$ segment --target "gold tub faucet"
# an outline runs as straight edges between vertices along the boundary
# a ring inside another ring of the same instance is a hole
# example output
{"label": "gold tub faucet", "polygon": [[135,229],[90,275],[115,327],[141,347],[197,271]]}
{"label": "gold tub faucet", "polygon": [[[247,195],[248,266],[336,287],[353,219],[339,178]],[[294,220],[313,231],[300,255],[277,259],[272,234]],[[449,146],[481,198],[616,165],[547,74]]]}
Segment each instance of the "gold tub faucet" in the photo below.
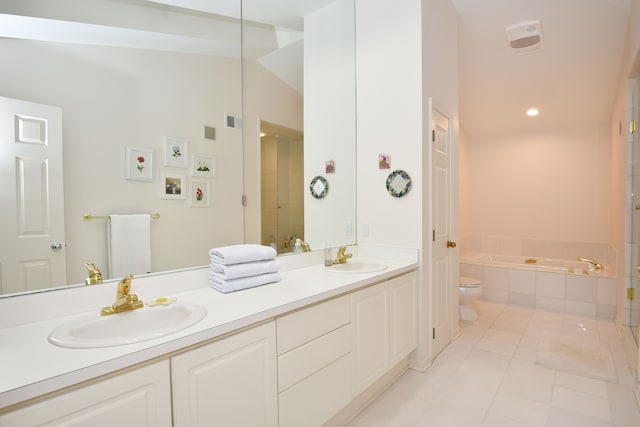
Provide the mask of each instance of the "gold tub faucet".
{"label": "gold tub faucet", "polygon": [[138,299],[137,295],[133,294],[130,294],[131,286],[131,282],[133,278],[133,275],[129,274],[119,282],[117,289],[117,295],[115,303],[109,306],[102,308],[101,313],[103,315],[108,315],[136,309],[144,307],[144,303]]}
{"label": "gold tub faucet", "polygon": [[590,264],[590,269],[594,268],[596,272],[600,272],[604,270],[604,268],[601,264],[594,260],[586,258],[581,257],[577,257],[578,261],[583,262]]}
{"label": "gold tub faucet", "polygon": [[351,246],[353,245],[350,245],[340,246],[337,252],[337,257],[333,262],[333,264],[345,264],[350,257],[351,259],[353,255],[350,253],[346,253],[347,247]]}

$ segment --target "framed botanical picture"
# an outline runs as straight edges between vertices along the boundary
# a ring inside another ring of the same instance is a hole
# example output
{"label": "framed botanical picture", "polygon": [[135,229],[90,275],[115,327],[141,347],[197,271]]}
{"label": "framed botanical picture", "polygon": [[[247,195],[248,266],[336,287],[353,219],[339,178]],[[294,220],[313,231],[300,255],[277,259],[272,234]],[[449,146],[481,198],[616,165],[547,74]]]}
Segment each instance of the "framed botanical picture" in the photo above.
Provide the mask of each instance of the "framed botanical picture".
{"label": "framed botanical picture", "polygon": [[181,167],[187,168],[188,164],[188,153],[187,140],[188,139],[168,136],[164,136],[164,153],[165,151],[164,162],[164,166]]}
{"label": "framed botanical picture", "polygon": [[161,199],[185,199],[186,184],[184,175],[180,175],[167,173],[162,173],[160,183]]}
{"label": "framed botanical picture", "polygon": [[202,154],[193,153],[191,161],[191,175],[199,177],[209,177],[211,178],[216,176],[216,159],[215,157]]}
{"label": "framed botanical picture", "polygon": [[205,180],[191,179],[189,202],[191,207],[210,207],[210,182]]}
{"label": "framed botanical picture", "polygon": [[127,180],[152,181],[153,179],[153,150],[142,147],[126,146],[125,175]]}

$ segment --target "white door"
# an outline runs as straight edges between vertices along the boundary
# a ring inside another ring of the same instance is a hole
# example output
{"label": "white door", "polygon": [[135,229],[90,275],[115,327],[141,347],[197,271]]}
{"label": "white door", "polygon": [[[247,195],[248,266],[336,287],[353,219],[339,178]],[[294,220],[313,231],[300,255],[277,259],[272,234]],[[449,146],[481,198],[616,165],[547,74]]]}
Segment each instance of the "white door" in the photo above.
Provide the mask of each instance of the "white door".
{"label": "white door", "polygon": [[432,261],[431,310],[432,316],[433,336],[432,357],[436,356],[450,342],[452,314],[451,307],[452,292],[455,279],[452,275],[452,251],[456,243],[451,241],[452,231],[452,225],[451,214],[452,210],[451,183],[451,120],[445,115],[432,107],[430,99],[430,112],[432,127],[432,222],[433,227],[432,238],[433,242]]}
{"label": "white door", "polygon": [[0,188],[0,199],[3,205],[0,215],[0,229],[2,243],[0,247],[0,290],[4,293],[14,293],[66,284],[62,151],[62,112],[60,108],[0,97]]}

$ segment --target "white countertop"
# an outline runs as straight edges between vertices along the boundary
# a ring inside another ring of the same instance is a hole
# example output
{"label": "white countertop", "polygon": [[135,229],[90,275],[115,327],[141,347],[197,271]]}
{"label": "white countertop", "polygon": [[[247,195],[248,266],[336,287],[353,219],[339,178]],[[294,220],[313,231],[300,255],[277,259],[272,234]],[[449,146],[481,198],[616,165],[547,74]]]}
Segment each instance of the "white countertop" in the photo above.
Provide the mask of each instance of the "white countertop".
{"label": "white countertop", "polygon": [[[57,291],[48,296],[27,297],[10,301],[0,301],[0,409],[7,406],[161,356],[297,309],[415,269],[417,265],[416,250],[399,250],[394,259],[378,256],[388,251],[369,252],[387,265],[388,269],[373,273],[338,273],[326,271],[321,264],[321,253],[310,254],[289,262],[282,257],[281,282],[227,294],[220,293],[208,286],[208,267],[133,280],[132,290],[142,301],[162,296],[177,297],[179,301],[199,303],[208,309],[207,315],[195,325],[167,336],[137,343],[111,347],[82,349],[58,347],[48,342],[48,334],[60,324],[109,304],[115,295],[115,284],[79,288],[75,291]],[[14,317],[25,316],[25,311],[32,311],[36,321],[25,323],[17,322]],[[359,255],[372,259],[361,247]],[[83,311],[72,311],[71,307],[78,307]],[[48,305],[38,308],[33,303]],[[63,297],[67,292],[72,300]],[[60,310],[68,315],[60,316]]]}

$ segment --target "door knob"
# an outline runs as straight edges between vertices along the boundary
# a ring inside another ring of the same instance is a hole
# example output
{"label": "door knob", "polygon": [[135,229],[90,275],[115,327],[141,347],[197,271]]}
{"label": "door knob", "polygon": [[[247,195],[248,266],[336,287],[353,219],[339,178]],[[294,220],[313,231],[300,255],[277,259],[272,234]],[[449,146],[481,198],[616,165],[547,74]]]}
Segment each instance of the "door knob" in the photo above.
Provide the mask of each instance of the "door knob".
{"label": "door knob", "polygon": [[457,246],[455,242],[448,240],[447,243],[447,247],[450,248],[456,248],[456,246]]}
{"label": "door knob", "polygon": [[62,244],[58,242],[52,242],[50,246],[53,251],[58,251],[62,249]]}

